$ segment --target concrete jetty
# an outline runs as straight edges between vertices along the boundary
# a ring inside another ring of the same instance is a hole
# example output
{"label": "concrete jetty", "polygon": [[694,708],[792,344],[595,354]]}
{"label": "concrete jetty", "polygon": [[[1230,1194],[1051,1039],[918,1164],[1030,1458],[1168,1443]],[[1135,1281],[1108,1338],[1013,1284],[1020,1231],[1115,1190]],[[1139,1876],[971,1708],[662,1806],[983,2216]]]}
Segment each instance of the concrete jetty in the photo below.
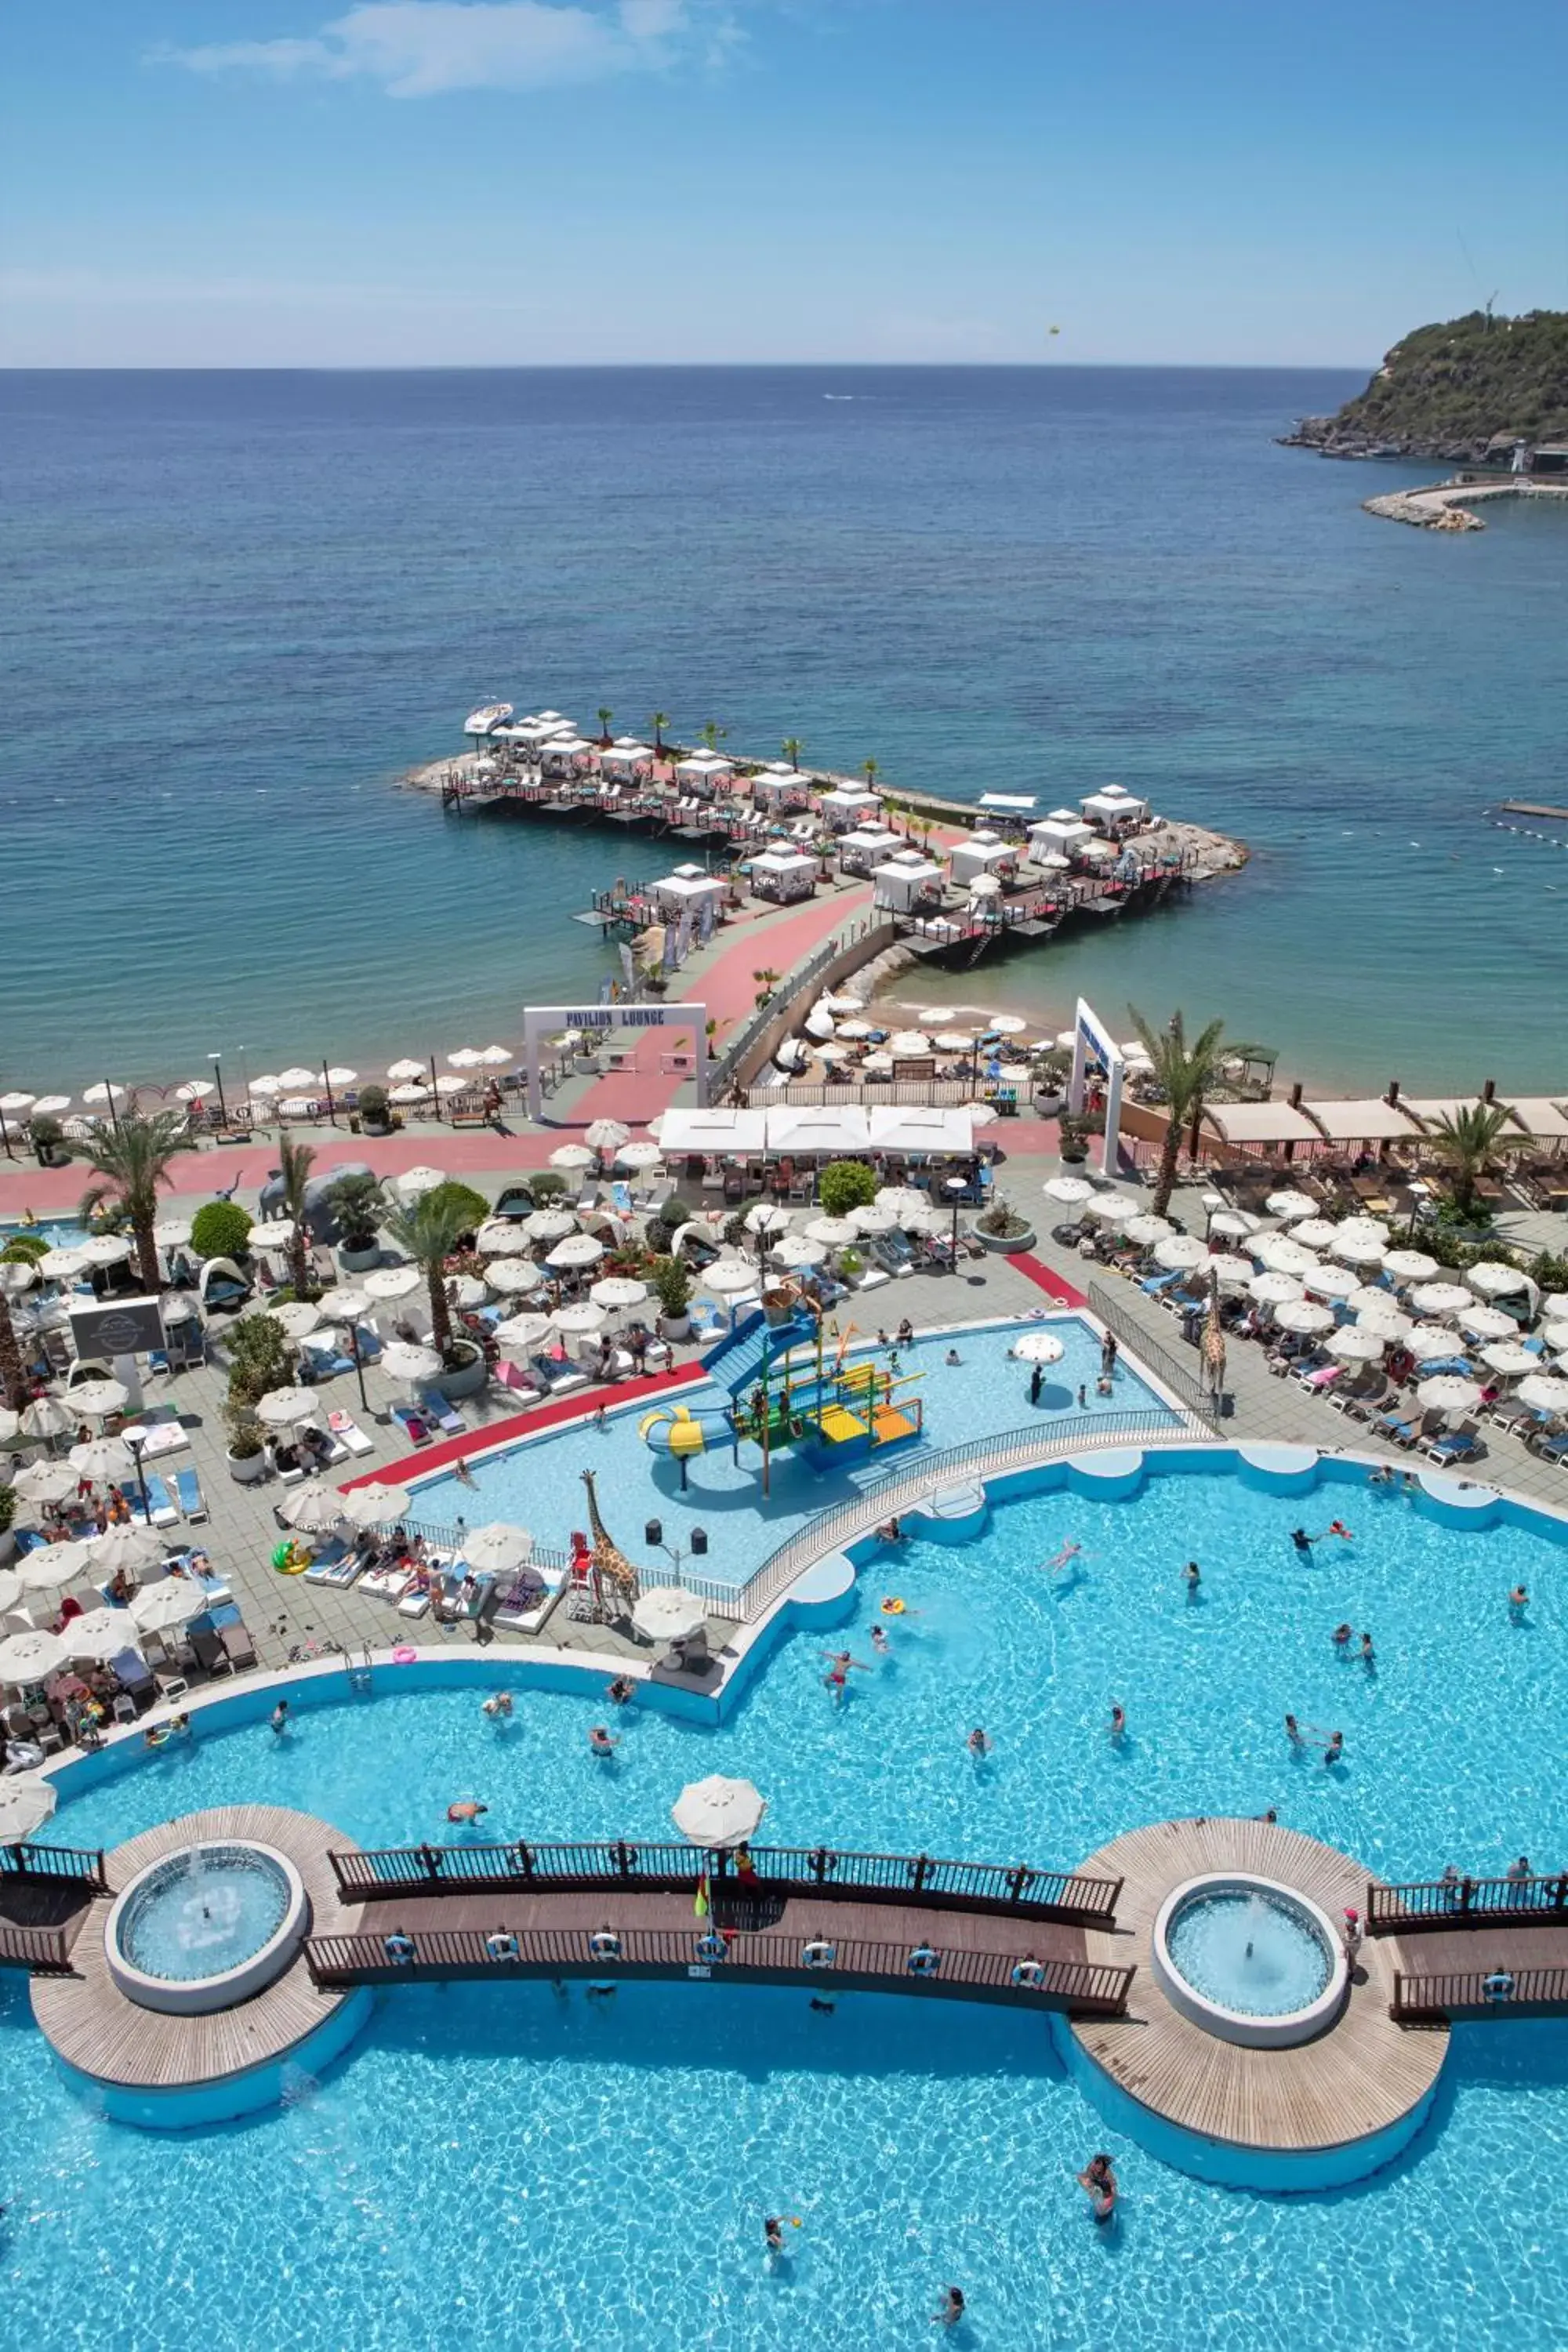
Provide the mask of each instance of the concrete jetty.
{"label": "concrete jetty", "polygon": [[1568,484],[1548,483],[1515,478],[1487,480],[1458,477],[1436,485],[1374,496],[1363,502],[1365,512],[1420,528],[1450,530],[1479,530],[1487,527],[1475,507],[1501,499],[1545,498],[1568,500]]}

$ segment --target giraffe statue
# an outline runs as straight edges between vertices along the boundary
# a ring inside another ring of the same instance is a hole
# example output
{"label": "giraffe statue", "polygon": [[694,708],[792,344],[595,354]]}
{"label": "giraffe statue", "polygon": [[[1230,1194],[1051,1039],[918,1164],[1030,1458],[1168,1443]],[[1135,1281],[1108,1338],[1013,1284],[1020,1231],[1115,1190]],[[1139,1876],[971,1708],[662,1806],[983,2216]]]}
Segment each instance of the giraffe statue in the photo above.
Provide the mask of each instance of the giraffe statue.
{"label": "giraffe statue", "polygon": [[639,1595],[638,1573],[610,1537],[603,1522],[597,1502],[594,1471],[585,1469],[581,1475],[586,1489],[593,1552],[592,1561],[595,1610],[605,1619],[630,1612]]}
{"label": "giraffe statue", "polygon": [[1224,1330],[1220,1319],[1217,1279],[1211,1277],[1209,1310],[1201,1343],[1201,1356],[1206,1378],[1216,1398],[1220,1396],[1224,1387],[1226,1356]]}

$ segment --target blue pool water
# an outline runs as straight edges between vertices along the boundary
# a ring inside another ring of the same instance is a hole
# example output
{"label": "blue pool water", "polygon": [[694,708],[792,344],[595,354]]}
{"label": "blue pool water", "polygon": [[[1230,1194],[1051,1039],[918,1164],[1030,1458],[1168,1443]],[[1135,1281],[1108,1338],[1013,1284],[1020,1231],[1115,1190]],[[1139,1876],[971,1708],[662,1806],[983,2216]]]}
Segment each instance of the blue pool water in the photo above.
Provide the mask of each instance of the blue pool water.
{"label": "blue pool water", "polygon": [[1191,1897],[1173,1914],[1166,1937],[1170,1957],[1180,1975],[1196,1990],[1224,2007],[1255,2016],[1281,2016],[1305,2008],[1324,1990],[1330,1976],[1330,1956],[1321,1936],[1295,1910],[1258,1893],[1215,1892]]}
{"label": "blue pool water", "polygon": [[[1081,1317],[1065,1316],[1049,1319],[1065,1349],[1061,1362],[1047,1367],[1037,1402],[1029,1402],[1031,1366],[1008,1360],[1008,1351],[1024,1326],[1010,1322],[958,1333],[946,1329],[896,1351],[900,1372],[919,1375],[919,1386],[901,1393],[924,1400],[922,1438],[867,1457],[842,1470],[816,1471],[796,1454],[773,1456],[768,1497],[762,1494],[760,1448],[745,1444],[737,1465],[731,1448],[721,1445],[688,1463],[684,1491],[679,1463],[650,1451],[637,1433],[647,1403],[612,1415],[602,1429],[585,1422],[526,1441],[471,1465],[472,1486],[445,1472],[417,1483],[416,1512],[426,1521],[449,1524],[461,1516],[471,1528],[493,1517],[524,1525],[545,1542],[563,1547],[572,1529],[584,1526],[584,1468],[595,1469],[602,1509],[613,1534],[634,1559],[648,1516],[660,1518],[668,1545],[686,1548],[692,1526],[704,1528],[710,1546],[700,1572],[719,1582],[739,1584],[813,1517],[847,1499],[866,1483],[917,1466],[921,1456],[1004,1432],[1079,1412],[1078,1390],[1084,1387],[1086,1412],[1147,1412],[1173,1426],[1178,1417],[1131,1367],[1118,1363],[1110,1397],[1096,1395],[1100,1340]],[[727,1391],[708,1383],[670,1398],[698,1412],[730,1403]],[[890,1329],[899,1319],[896,1285],[888,1297],[882,1315]],[[873,1310],[867,1317],[866,1337],[874,1337],[879,1320]],[[963,1361],[956,1369],[944,1360],[955,1346]]]}
{"label": "blue pool water", "polygon": [[126,1958],[145,1974],[169,1980],[190,1980],[222,1974],[259,1952],[281,1926],[288,1901],[289,1884],[279,1867],[264,1856],[237,1849],[205,1849],[189,1857],[174,1856],[144,1883],[127,1905],[120,1923],[119,1940]]}
{"label": "blue pool water", "polygon": [[[668,2352],[925,2345],[940,2287],[963,2283],[983,2352],[1118,2346],[1124,2352],[1198,2352],[1222,2331],[1239,2347],[1465,2345],[1468,2352],[1558,2347],[1568,2278],[1568,2029],[1552,2024],[1460,2029],[1432,2121],[1405,2156],[1365,2188],[1303,2200],[1221,2192],[1168,2169],[1100,2123],[1063,2074],[1043,2021],[984,2011],[848,1997],[824,2018],[796,1992],[630,1985],[601,2007],[542,1986],[393,1995],[357,2049],[270,2119],[167,2139],[106,2126],[56,2083],[17,1987],[0,1996],[0,2075],[7,2113],[0,2276],[31,2341],[213,2351],[260,2343],[407,2352],[446,2339]],[[480,1795],[502,1835],[662,1833],[679,1786],[712,1769],[747,1773],[768,1793],[770,1839],[1070,1863],[1123,1827],[1179,1811],[1279,1812],[1396,1877],[1568,1853],[1568,1796],[1554,1763],[1568,1701],[1563,1544],[1522,1528],[1455,1536],[1395,1496],[1328,1486],[1304,1501],[1188,1472],[1116,1505],[1047,1491],[1002,1505],[973,1544],[909,1544],[867,1570],[848,1642],[868,1665],[837,1711],[820,1683],[819,1636],[786,1640],[727,1726],[700,1730],[633,1709],[613,1767],[585,1754],[598,1699],[521,1691],[509,1727],[482,1719],[477,1692],[429,1691],[303,1715],[281,1743],[259,1725],[166,1749],[60,1806],[59,1839],[110,1843],[171,1813],[249,1797],[317,1811],[367,1843],[438,1837],[452,1796]],[[1100,2145],[1117,2158],[1126,2211],[1110,2239],[1089,2225],[1070,2174]],[[1287,1748],[1285,1708],[1347,1735],[1336,1770]],[[795,2259],[773,2275],[760,2259],[764,2212],[800,2214]],[[1329,1634],[1342,1617],[1374,1632],[1377,1674],[1337,1655]],[[1339,1516],[1356,1537],[1296,1554],[1289,1530]],[[1510,1623],[1505,1594],[1521,1578],[1534,1596],[1522,1623]],[[1104,1738],[1111,1698],[1129,1709],[1124,1749]],[[978,1769],[963,1745],[977,1722],[997,1745]],[[1085,1549],[1065,1571],[1041,1569],[1071,1538]],[[890,1623],[893,1655],[873,1658],[871,1624]],[[1194,1554],[1205,1574],[1194,1602],[1180,1570]],[[879,1615],[887,1591],[907,1601],[896,1623]]]}
{"label": "blue pool water", "polygon": [[0,1220],[0,1249],[23,1234],[43,1239],[52,1249],[71,1247],[87,1238],[87,1227],[73,1220],[40,1219],[31,1224],[25,1224],[19,1220]]}

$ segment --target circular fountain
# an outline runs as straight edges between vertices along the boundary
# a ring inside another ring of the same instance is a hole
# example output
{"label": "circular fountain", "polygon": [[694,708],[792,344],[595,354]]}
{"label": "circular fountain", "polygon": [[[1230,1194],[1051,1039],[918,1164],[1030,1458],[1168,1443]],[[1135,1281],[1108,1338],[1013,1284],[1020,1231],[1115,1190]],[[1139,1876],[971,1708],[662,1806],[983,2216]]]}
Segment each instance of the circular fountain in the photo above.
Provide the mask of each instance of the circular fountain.
{"label": "circular fountain", "polygon": [[1280,1882],[1242,1872],[1218,1872],[1188,1878],[1170,1892],[1158,1910],[1152,1938],[1151,1965],[1155,1980],[1172,2007],[1190,2021],[1226,2042],[1256,2048],[1281,2048],[1312,2040],[1338,2018],[1350,1981],[1347,1960],[1334,1925],[1312,1899]]}
{"label": "circular fountain", "polygon": [[269,1985],[289,1966],[310,1926],[311,1906],[299,1871],[285,1853],[260,1842],[195,1842],[154,1861],[134,1877],[114,1903],[104,1928],[105,1957],[111,1979],[126,1998],[141,2007],[177,2015],[199,2015],[233,2007]]}

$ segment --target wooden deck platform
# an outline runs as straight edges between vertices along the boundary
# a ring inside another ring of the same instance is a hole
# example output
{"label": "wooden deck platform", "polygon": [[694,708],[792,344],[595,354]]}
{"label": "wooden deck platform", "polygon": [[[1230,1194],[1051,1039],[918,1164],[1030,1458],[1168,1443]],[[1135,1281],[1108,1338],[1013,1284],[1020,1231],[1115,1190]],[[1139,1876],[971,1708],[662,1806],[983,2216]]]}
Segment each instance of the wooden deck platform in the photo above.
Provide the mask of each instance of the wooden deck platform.
{"label": "wooden deck platform", "polygon": [[1313,2041],[1281,2050],[1254,2049],[1226,2042],[1183,2018],[1164,1998],[1149,1968],[1152,1924],[1165,1895],[1186,1877],[1235,1868],[1256,1872],[1301,1890],[1337,1921],[1346,1905],[1363,1908],[1368,1885],[1365,1869],[1331,1848],[1276,1824],[1226,1818],[1162,1822],[1124,1834],[1086,1860],[1084,1870],[1124,1879],[1116,1929],[1087,1931],[1089,1959],[1138,1966],[1131,1999],[1122,2018],[1073,2021],[1074,2039],[1120,2088],[1153,2113],[1189,2131],[1241,2147],[1297,2153],[1333,2148],[1393,2126],[1430,2092],[1446,2056],[1448,2032],[1441,2024],[1413,2031],[1391,2016],[1394,1972],[1405,1965],[1395,1938],[1371,1939],[1363,1947],[1346,2004],[1336,2022]]}
{"label": "wooden deck platform", "polygon": [[[30,1990],[35,2018],[59,2058],[96,2080],[132,2088],[172,2090],[199,2084],[275,2061],[322,2025],[344,1996],[315,1986],[301,1958],[256,1997],[227,2011],[184,2018],[138,2007],[119,1991],[109,1974],[102,1933],[114,1896],[99,1895],[79,1918],[69,1977],[36,1978]],[[300,1871],[310,1901],[312,1920],[345,1933],[356,1931],[363,1915],[341,1903],[328,1853],[345,1845],[341,1831],[311,1816],[268,1805],[246,1804],[210,1810],[160,1825],[112,1851],[107,1859],[110,1886],[118,1893],[143,1867],[194,1840],[247,1839],[267,1843],[287,1854]]]}

